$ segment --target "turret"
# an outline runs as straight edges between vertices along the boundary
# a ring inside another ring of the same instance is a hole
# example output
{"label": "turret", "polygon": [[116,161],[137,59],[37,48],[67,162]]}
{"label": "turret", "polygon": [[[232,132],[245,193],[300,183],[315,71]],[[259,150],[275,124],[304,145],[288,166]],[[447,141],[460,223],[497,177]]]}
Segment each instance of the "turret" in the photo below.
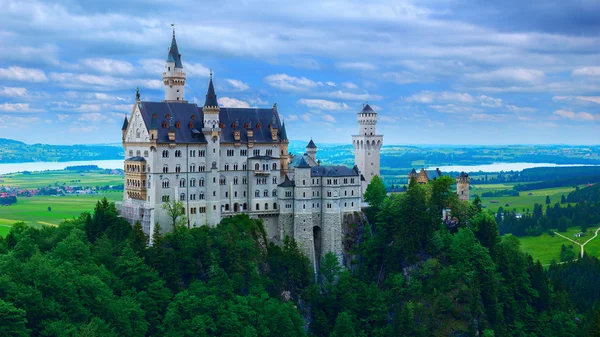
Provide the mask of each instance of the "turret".
{"label": "turret", "polygon": [[373,177],[380,174],[380,150],[383,143],[383,135],[376,135],[377,114],[369,104],[366,104],[358,114],[359,133],[352,136],[352,140],[355,153],[355,164],[359,169],[360,173],[365,179],[362,185],[363,193]]}
{"label": "turret", "polygon": [[128,125],[129,124],[128,121],[127,117],[125,115],[124,121],[122,127],[122,140],[125,141]]}
{"label": "turret", "polygon": [[313,159],[312,160],[316,162],[317,147],[313,141],[312,138],[306,147],[306,152],[309,157]]}
{"label": "turret", "polygon": [[215,92],[212,77],[212,72],[211,70],[209,84],[203,109],[204,117],[204,128],[219,128],[220,121],[219,120],[219,112],[220,110],[217,99],[217,96]]}
{"label": "turret", "polygon": [[290,158],[288,150],[289,142],[286,131],[285,124],[283,121],[280,131],[279,137],[281,142],[280,147],[280,165],[281,169],[280,174],[285,177],[288,172],[289,168],[289,158]]}
{"label": "turret", "polygon": [[169,49],[163,74],[163,81],[165,88],[165,102],[186,102],[184,99],[184,88],[186,80],[186,74],[183,68],[183,66],[176,41],[174,28],[173,31],[172,42]]}
{"label": "turret", "polygon": [[470,178],[467,173],[463,172],[462,171],[458,178],[456,178],[457,188],[457,193],[461,201],[468,201],[469,199],[469,190]]}

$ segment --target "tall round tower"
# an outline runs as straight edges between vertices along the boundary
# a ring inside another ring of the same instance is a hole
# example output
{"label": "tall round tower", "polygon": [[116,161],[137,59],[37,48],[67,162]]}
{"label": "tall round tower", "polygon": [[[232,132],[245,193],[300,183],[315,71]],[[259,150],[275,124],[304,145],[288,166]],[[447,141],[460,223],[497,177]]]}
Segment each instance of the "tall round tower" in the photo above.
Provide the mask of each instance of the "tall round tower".
{"label": "tall round tower", "polygon": [[355,163],[364,179],[363,188],[363,192],[375,175],[380,175],[380,150],[383,143],[383,135],[377,135],[376,130],[377,118],[377,114],[367,103],[358,114],[359,133],[352,136],[354,150],[355,152]]}
{"label": "tall round tower", "polygon": [[186,102],[184,99],[184,88],[186,80],[186,74],[183,68],[181,57],[179,53],[175,37],[175,31],[173,28],[173,33],[172,42],[168,54],[163,74],[163,81],[165,88],[165,102]]}
{"label": "tall round tower", "polygon": [[457,188],[457,193],[461,201],[468,201],[469,199],[469,190],[470,178],[467,173],[463,172],[462,171],[458,178],[456,178]]}

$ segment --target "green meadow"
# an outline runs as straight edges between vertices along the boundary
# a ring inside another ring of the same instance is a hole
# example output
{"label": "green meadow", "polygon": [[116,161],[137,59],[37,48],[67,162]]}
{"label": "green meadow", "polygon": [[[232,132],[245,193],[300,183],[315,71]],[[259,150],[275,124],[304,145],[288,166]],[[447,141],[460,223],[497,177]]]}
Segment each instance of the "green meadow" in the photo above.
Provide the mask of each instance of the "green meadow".
{"label": "green meadow", "polygon": [[[523,212],[524,209],[532,211],[535,203],[537,203],[545,206],[546,196],[550,196],[552,206],[557,202],[560,202],[562,194],[563,195],[567,196],[569,192],[575,191],[575,188],[568,186],[565,187],[561,187],[526,191],[521,191],[519,196],[485,197],[480,197],[485,208],[494,212],[498,211],[499,207],[502,207],[506,210],[516,209],[517,212]],[[512,184],[487,184],[485,185],[473,185],[473,187],[470,191],[470,195],[480,195],[484,192],[502,190],[512,190]]]}
{"label": "green meadow", "polygon": [[[14,223],[22,221],[31,226],[38,227],[45,225],[50,225],[55,226],[64,220],[77,217],[83,212],[92,212],[97,201],[105,197],[110,201],[121,201],[123,192],[115,191],[100,194],[84,195],[50,196],[19,197],[17,203],[10,206],[0,206],[0,235],[6,235]],[[50,212],[47,207],[51,208]]]}
{"label": "green meadow", "polygon": [[30,174],[16,173],[0,175],[0,186],[4,186],[19,187],[24,189],[31,188],[38,188],[52,186],[75,186],[90,187],[110,185],[116,185],[123,184],[123,176],[107,174],[100,171],[78,173],[80,172],[66,171],[63,170],[59,171],[51,171],[35,172]]}

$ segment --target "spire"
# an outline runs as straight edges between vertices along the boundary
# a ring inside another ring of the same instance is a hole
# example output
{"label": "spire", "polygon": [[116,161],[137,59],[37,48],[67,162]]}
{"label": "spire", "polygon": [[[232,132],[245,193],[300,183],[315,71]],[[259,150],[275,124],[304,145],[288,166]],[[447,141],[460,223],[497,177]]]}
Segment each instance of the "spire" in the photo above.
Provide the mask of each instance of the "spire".
{"label": "spire", "polygon": [[316,149],[317,147],[313,141],[312,138],[311,139],[307,146],[306,145],[307,150],[308,148],[312,149]]}
{"label": "spire", "polygon": [[286,131],[285,127],[285,123],[283,121],[280,133],[280,139],[283,140],[288,140]]}
{"label": "spire", "polygon": [[181,68],[182,70],[183,66],[181,60],[181,54],[179,54],[179,53],[175,36],[174,24],[172,24],[173,28],[173,34],[172,41],[167,58],[167,62],[174,62],[175,64],[175,68]]}
{"label": "spire", "polygon": [[212,78],[212,70],[210,73],[210,80],[206,96],[206,98],[204,106],[207,107],[218,107],[217,97],[214,88]]}
{"label": "spire", "polygon": [[376,113],[370,106],[368,103],[365,105],[363,105],[363,108],[360,113]]}
{"label": "spire", "polygon": [[128,130],[127,129],[129,123],[128,122],[127,116],[125,116],[122,127],[122,131]]}

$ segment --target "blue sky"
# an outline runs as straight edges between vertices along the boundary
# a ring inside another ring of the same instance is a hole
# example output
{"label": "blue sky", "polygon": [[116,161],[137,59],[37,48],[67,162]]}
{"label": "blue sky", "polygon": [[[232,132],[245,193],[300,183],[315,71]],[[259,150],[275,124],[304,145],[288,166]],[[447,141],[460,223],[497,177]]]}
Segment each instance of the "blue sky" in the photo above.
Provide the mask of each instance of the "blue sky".
{"label": "blue sky", "polygon": [[171,23],[176,22],[177,40],[187,74],[186,99],[203,103],[211,68],[221,105],[271,107],[276,101],[291,139],[347,144],[357,129],[356,114],[367,101],[379,114],[378,130],[387,144],[504,144],[531,143],[600,144],[600,3],[596,0],[568,1],[460,1],[456,0],[388,1],[303,1],[299,2],[231,0],[217,1],[114,1],[30,1],[0,0],[0,137],[52,144],[120,142],[120,126],[124,115],[130,113],[138,86],[143,100],[161,100],[164,96],[161,75],[171,37]]}

